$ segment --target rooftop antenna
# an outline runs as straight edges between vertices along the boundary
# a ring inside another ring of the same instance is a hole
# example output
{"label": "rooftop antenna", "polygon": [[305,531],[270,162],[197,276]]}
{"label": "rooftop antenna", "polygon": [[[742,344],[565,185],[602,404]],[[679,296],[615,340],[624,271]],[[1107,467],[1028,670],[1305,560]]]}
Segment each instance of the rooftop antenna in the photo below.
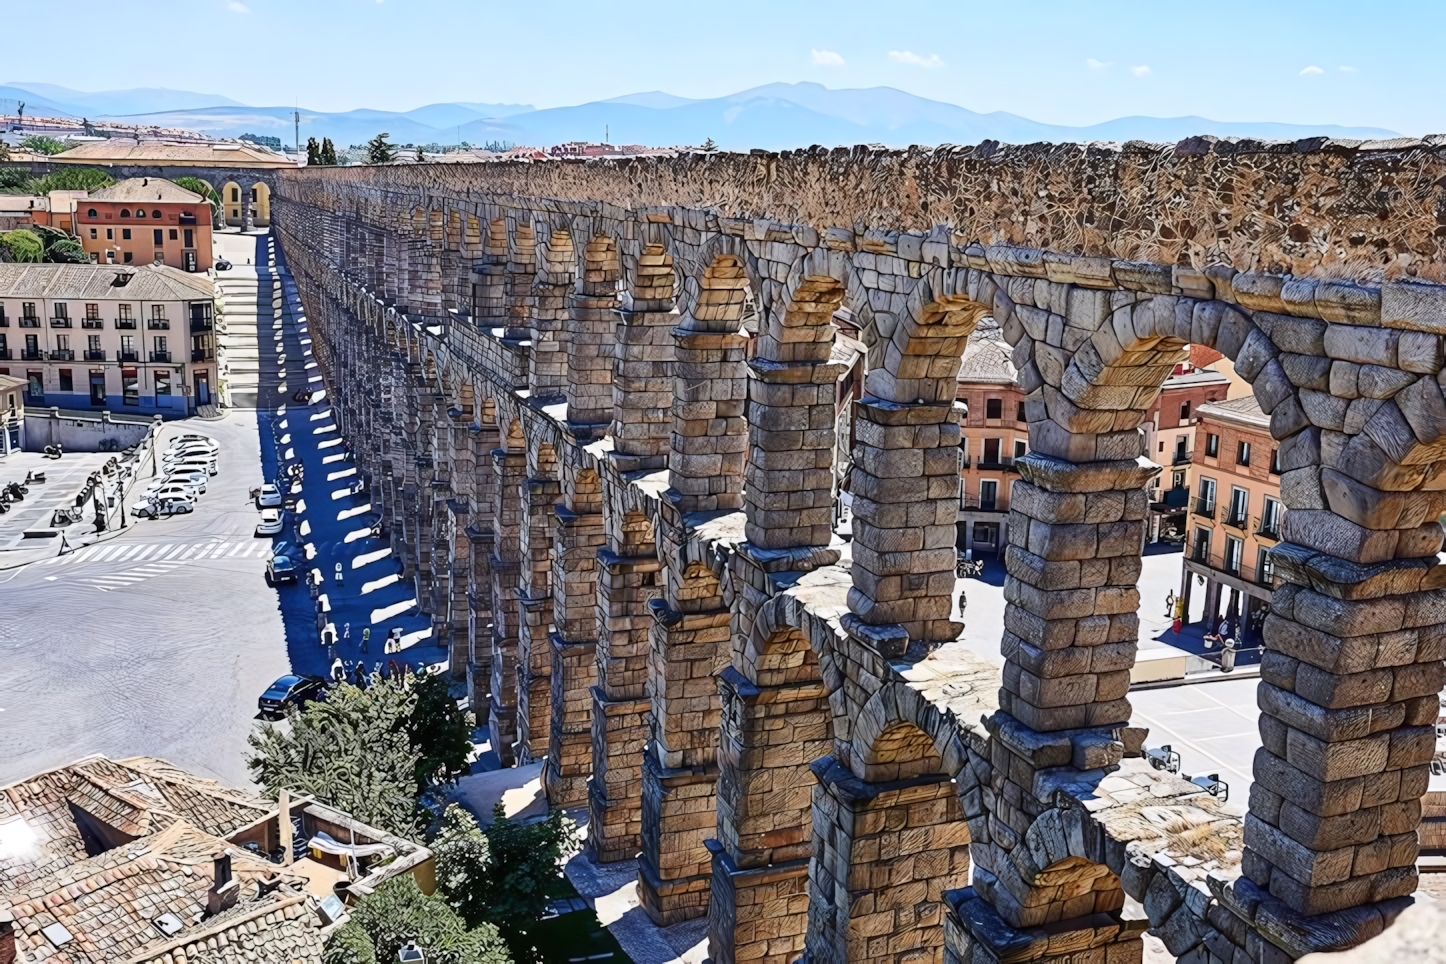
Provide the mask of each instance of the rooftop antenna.
{"label": "rooftop antenna", "polygon": [[609,125],[605,124],[605,137],[604,144],[610,144],[610,129]]}
{"label": "rooftop antenna", "polygon": [[296,151],[300,152],[299,139],[299,110],[294,110],[294,121],[295,125],[294,146]]}

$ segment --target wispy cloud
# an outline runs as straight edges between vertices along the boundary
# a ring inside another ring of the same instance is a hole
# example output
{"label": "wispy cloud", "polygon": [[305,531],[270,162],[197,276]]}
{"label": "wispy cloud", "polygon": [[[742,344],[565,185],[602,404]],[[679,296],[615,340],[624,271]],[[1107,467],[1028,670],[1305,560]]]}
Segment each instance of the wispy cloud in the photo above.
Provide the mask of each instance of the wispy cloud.
{"label": "wispy cloud", "polygon": [[1114,62],[1103,62],[1094,58],[1086,58],[1086,65],[1091,69],[1100,69],[1110,67],[1114,65]]}
{"label": "wispy cloud", "polygon": [[930,69],[943,66],[945,62],[936,54],[931,54],[926,57],[907,50],[902,51],[889,51],[888,58],[892,62]]}
{"label": "wispy cloud", "polygon": [[1147,65],[1137,65],[1130,68],[1132,74],[1137,77],[1142,78],[1152,73],[1151,68]]}
{"label": "wispy cloud", "polygon": [[846,63],[842,55],[834,51],[817,49],[811,49],[811,63],[815,65],[826,66],[842,66]]}
{"label": "wispy cloud", "polygon": [[1338,69],[1339,71],[1349,73],[1358,73],[1358,68],[1351,66],[1340,66]]}
{"label": "wispy cloud", "polygon": [[1312,76],[1324,74],[1324,70],[1317,66],[1311,65],[1304,68],[1299,71],[1299,76]]}
{"label": "wispy cloud", "polygon": [[248,14],[251,12],[248,6],[238,0],[230,0],[226,5],[228,10],[234,13],[243,14]]}

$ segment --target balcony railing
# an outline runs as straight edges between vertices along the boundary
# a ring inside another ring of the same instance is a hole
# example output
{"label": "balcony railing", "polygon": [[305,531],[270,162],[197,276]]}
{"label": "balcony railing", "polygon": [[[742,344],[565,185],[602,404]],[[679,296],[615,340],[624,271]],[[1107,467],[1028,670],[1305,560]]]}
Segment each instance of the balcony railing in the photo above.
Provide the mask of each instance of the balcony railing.
{"label": "balcony railing", "polygon": [[977,496],[966,495],[961,498],[961,507],[967,510],[992,511],[1002,511],[998,502],[998,498],[987,499],[983,499]]}
{"label": "balcony railing", "polygon": [[114,322],[114,327],[118,330],[135,330],[137,326],[135,318],[117,318]]}
{"label": "balcony railing", "polygon": [[162,319],[152,318],[147,321],[147,329],[152,330],[168,330],[170,327],[168,319]]}
{"label": "balcony railing", "polygon": [[106,352],[101,349],[87,349],[84,353],[84,360],[88,361],[101,362],[106,361]]}
{"label": "balcony railing", "polygon": [[117,361],[124,363],[128,362],[133,363],[138,362],[139,358],[139,353],[134,350],[126,350],[122,349],[117,351]]}
{"label": "balcony railing", "polygon": [[4,348],[0,350],[0,360],[8,361],[13,359],[13,355],[12,349]]}
{"label": "balcony railing", "polygon": [[150,362],[169,363],[171,360],[171,352],[167,351],[153,351],[149,352],[149,358]]}
{"label": "balcony railing", "polygon": [[1257,536],[1274,540],[1280,540],[1280,532],[1281,518],[1279,512],[1271,516],[1262,518],[1259,523],[1256,533]]}
{"label": "balcony railing", "polygon": [[1197,515],[1212,519],[1215,519],[1215,502],[1212,500],[1207,500],[1200,498],[1195,498],[1192,512]]}
{"label": "balcony railing", "polygon": [[8,328],[10,325],[8,317],[0,313],[0,328]]}
{"label": "balcony railing", "polygon": [[1012,457],[1006,457],[998,456],[991,458],[987,455],[980,458],[976,466],[981,469],[1006,470],[1012,471],[1015,468],[1014,464],[1016,460]]}
{"label": "balcony railing", "polygon": [[1177,452],[1173,455],[1172,464],[1175,465],[1188,464],[1192,462],[1193,456],[1193,452],[1189,451]]}
{"label": "balcony railing", "polygon": [[74,350],[66,349],[57,349],[49,351],[49,359],[53,361],[74,361]]}
{"label": "balcony railing", "polygon": [[103,320],[98,318],[88,318],[82,320],[80,325],[81,329],[98,330],[103,330]]}
{"label": "balcony railing", "polygon": [[22,316],[18,321],[18,327],[25,328],[41,328],[40,318],[31,316]]}
{"label": "balcony railing", "polygon": [[55,328],[69,328],[73,327],[72,321],[67,317],[52,317],[50,320],[50,327]]}
{"label": "balcony railing", "polygon": [[1248,528],[1249,517],[1247,512],[1242,508],[1235,506],[1231,506],[1224,519],[1222,520],[1224,525],[1243,531]]}
{"label": "balcony railing", "polygon": [[30,361],[39,361],[44,359],[44,353],[39,349],[21,349],[21,360]]}
{"label": "balcony railing", "polygon": [[190,330],[193,332],[204,332],[213,330],[213,320],[208,318],[203,319],[199,318],[192,318],[190,321]]}
{"label": "balcony railing", "polygon": [[214,356],[210,350],[206,349],[193,349],[191,356],[192,362],[200,362],[213,360]]}

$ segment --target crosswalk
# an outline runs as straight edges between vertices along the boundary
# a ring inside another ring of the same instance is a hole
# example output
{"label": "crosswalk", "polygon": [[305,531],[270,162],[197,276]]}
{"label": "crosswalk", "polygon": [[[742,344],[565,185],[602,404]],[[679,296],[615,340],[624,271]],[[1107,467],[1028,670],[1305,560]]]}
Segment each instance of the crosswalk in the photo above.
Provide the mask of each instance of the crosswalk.
{"label": "crosswalk", "polygon": [[[81,570],[74,578],[81,583],[106,591],[123,588],[165,574],[181,567],[215,560],[246,559],[265,559],[271,547],[270,539],[244,539],[138,544],[105,544],[86,547],[76,552],[55,557],[38,564],[42,567]],[[49,582],[58,579],[58,574],[45,577]]]}

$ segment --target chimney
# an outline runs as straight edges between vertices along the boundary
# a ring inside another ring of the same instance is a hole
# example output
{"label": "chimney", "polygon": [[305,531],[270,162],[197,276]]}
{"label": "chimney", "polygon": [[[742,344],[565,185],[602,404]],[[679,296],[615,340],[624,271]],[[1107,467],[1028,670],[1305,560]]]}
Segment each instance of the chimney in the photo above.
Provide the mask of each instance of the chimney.
{"label": "chimney", "polygon": [[14,964],[17,958],[15,918],[9,907],[0,907],[0,964]]}
{"label": "chimney", "polygon": [[213,885],[207,893],[207,916],[213,916],[235,905],[238,899],[240,890],[240,881],[232,876],[231,857],[228,850],[213,858]]}

